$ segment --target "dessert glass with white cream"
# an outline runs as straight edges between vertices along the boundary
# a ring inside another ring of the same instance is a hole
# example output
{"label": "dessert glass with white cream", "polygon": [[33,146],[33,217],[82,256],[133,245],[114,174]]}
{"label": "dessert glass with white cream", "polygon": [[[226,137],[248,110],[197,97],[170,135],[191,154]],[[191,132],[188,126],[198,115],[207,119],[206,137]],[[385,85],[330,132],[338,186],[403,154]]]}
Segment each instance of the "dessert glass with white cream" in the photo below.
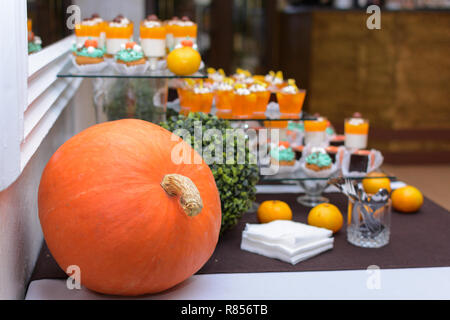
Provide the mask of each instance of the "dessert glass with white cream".
{"label": "dessert glass with white cream", "polygon": [[244,84],[238,83],[235,87],[233,98],[232,109],[232,114],[234,118],[239,118],[243,119],[248,118],[252,115],[252,111],[256,102],[256,95],[249,90]]}
{"label": "dessert glass with white cream", "polygon": [[[87,19],[82,20],[80,24],[75,25],[76,45],[78,47],[84,45],[85,41],[89,39],[95,40],[95,41],[99,42],[101,31],[101,26],[96,20],[91,18],[87,18]],[[98,47],[102,48],[101,46]]]}
{"label": "dessert glass with white cream", "polygon": [[193,89],[195,86],[195,81],[192,79],[185,79],[177,89],[177,93],[179,98],[180,110],[180,114],[187,116],[191,110],[192,98],[191,98],[193,94]]}
{"label": "dessert glass with white cream", "polygon": [[131,40],[133,35],[133,23],[126,18],[119,14],[114,20],[110,22],[106,28],[106,57],[112,57],[121,50],[121,47]]}
{"label": "dessert glass with white cream", "polygon": [[216,87],[215,94],[215,102],[217,110],[216,115],[220,118],[227,118],[225,119],[231,118],[232,113],[233,91],[233,80],[230,78],[225,78],[223,82],[219,83]]}
{"label": "dessert glass with white cream", "polygon": [[173,45],[176,46],[184,40],[188,39],[193,41],[195,47],[197,43],[197,24],[192,21],[186,16],[179,20],[175,20],[171,28],[173,36],[174,41]]}
{"label": "dessert glass with white cream", "polygon": [[159,58],[163,58],[166,54],[166,29],[158,19],[155,15],[151,15],[145,20],[141,23],[140,27],[140,31],[141,45],[145,55],[149,59],[150,65],[150,69],[152,70],[156,69],[156,64]]}
{"label": "dessert glass with white cream", "polygon": [[354,117],[345,119],[344,132],[345,130],[345,147],[352,149],[365,149],[367,146],[369,126],[369,121],[360,117]]}
{"label": "dessert glass with white cream", "polygon": [[263,82],[259,80],[255,80],[254,84],[252,84],[249,88],[249,89],[256,97],[256,101],[254,105],[252,118],[253,117],[256,119],[260,119],[265,118],[265,114],[267,106],[268,105],[271,93],[267,88],[267,85]]}
{"label": "dessert glass with white cream", "polygon": [[324,146],[327,142],[327,136],[326,131],[328,120],[322,117],[320,117],[315,120],[305,120],[304,123],[305,141],[305,145],[309,145],[313,146],[318,147]]}
{"label": "dessert glass with white cream", "polygon": [[209,87],[203,85],[203,81],[201,79],[198,86],[194,87],[191,95],[190,96],[190,112],[199,112],[208,113],[211,111],[214,94]]}
{"label": "dessert glass with white cream", "polygon": [[306,93],[306,91],[298,89],[293,78],[288,80],[288,85],[283,87],[280,91],[276,93],[280,111],[282,118],[299,118],[302,108]]}

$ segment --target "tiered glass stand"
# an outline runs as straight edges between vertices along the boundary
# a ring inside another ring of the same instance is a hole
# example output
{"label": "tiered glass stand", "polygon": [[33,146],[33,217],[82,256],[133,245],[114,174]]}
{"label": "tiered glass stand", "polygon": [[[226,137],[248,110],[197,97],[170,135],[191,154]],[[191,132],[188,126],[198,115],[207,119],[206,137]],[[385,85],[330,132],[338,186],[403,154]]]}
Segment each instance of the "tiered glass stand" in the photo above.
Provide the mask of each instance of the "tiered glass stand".
{"label": "tiered glass stand", "polygon": [[122,74],[116,71],[111,65],[96,73],[82,73],[74,66],[72,62],[68,62],[56,76],[60,78],[87,78],[92,79],[94,94],[94,102],[96,110],[96,119],[97,123],[125,118],[136,118],[158,123],[165,120],[167,109],[169,85],[176,87],[178,81],[182,79],[191,78],[203,79],[207,77],[206,73],[202,70],[190,76],[178,76],[174,74],[167,69],[153,70],[149,70],[144,73],[138,74]]}
{"label": "tiered glass stand", "polygon": [[[328,185],[329,178],[316,178],[307,177],[300,171],[292,173],[290,177],[276,175],[272,176],[264,175],[266,176],[261,176],[261,182],[265,184],[286,184],[299,186],[303,191],[298,192],[302,194],[297,197],[297,202],[307,207],[313,207],[321,203],[328,203],[330,200],[321,194],[328,188],[336,188],[329,184]],[[370,177],[359,176],[355,177],[346,177],[347,179],[356,181],[353,183],[359,183],[364,179],[379,179],[383,177]],[[386,173],[386,177],[392,182],[398,179],[394,176]],[[340,172],[336,172],[331,178],[340,176]],[[336,192],[340,192],[337,189]]]}
{"label": "tiered glass stand", "polygon": [[[186,78],[201,79],[208,78],[203,69],[192,75],[184,77],[175,75],[166,69],[160,70],[150,70],[144,73],[131,75],[121,74],[111,67],[107,67],[100,72],[94,73],[82,73],[70,61],[62,69],[56,77],[63,78],[87,78],[92,79],[94,94],[94,103],[96,110],[96,123],[127,118],[136,118],[156,123],[166,120],[166,116],[168,112],[168,105],[169,87],[177,87],[179,82]],[[327,198],[322,196],[323,191],[329,187],[328,178],[313,178],[305,176],[299,169],[294,172],[271,175],[261,175],[261,184],[292,184],[303,187],[304,193],[297,198],[298,202],[306,206],[311,207],[324,202],[328,202]],[[271,129],[280,129],[280,139],[283,139],[283,134],[286,130],[282,122],[310,120],[315,118],[303,112],[298,118],[283,118],[278,114],[273,112],[265,118],[229,119],[233,127],[245,129],[265,127],[268,123]],[[364,177],[350,177],[350,179],[361,181]],[[171,112],[176,112],[180,108],[175,105]],[[395,180],[395,177],[388,175],[388,179]],[[211,113],[215,113],[214,107]]]}

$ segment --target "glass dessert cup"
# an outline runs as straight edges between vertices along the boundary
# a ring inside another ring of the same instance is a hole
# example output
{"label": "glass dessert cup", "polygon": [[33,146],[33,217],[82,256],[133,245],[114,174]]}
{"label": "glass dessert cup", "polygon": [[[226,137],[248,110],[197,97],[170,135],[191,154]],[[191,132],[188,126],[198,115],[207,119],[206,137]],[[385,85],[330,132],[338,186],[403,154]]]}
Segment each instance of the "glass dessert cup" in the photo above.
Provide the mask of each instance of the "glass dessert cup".
{"label": "glass dessert cup", "polygon": [[345,147],[352,149],[366,149],[367,145],[369,126],[369,122],[367,119],[357,118],[347,118],[344,125],[345,141]]}
{"label": "glass dessert cup", "polygon": [[252,93],[245,95],[234,94],[232,101],[232,112],[233,118],[242,119],[247,119],[251,118],[252,112],[253,109],[256,102],[256,96]]}
{"label": "glass dessert cup", "polygon": [[265,114],[270,97],[270,91],[262,91],[260,92],[255,92],[256,100],[254,108],[252,117],[256,119],[263,119],[266,117]]}
{"label": "glass dessert cup", "polygon": [[145,55],[149,59],[150,65],[150,70],[155,70],[158,59],[164,57],[166,54],[166,30],[163,26],[147,27],[141,23],[140,28],[141,45]]}
{"label": "glass dessert cup", "polygon": [[326,137],[327,119],[319,119],[317,120],[305,120],[304,122],[305,144],[309,144],[315,146],[320,146],[326,143]]}
{"label": "glass dessert cup", "polygon": [[190,111],[193,112],[199,112],[208,113],[211,111],[212,103],[214,96],[215,95],[211,92],[203,93],[199,93],[191,92],[189,95],[190,107]]}
{"label": "glass dessert cup", "polygon": [[378,248],[384,246],[389,243],[390,233],[391,199],[388,199],[386,203],[366,202],[355,202],[351,199],[348,200],[347,225],[347,240],[352,244],[359,247],[372,248]]}
{"label": "glass dessert cup", "polygon": [[307,207],[314,207],[322,203],[329,203],[329,199],[323,196],[322,195],[323,191],[328,187],[327,179],[319,179],[315,180],[301,180],[297,182],[303,189],[305,193],[304,195],[297,197],[297,202]]}
{"label": "glass dessert cup", "polygon": [[110,57],[116,54],[121,49],[121,45],[127,43],[132,38],[133,32],[133,25],[131,22],[128,26],[120,27],[113,27],[108,25],[106,29],[106,54],[110,56]]}
{"label": "glass dessert cup", "polygon": [[173,36],[174,40],[174,44],[175,46],[180,43],[187,38],[188,38],[194,42],[192,43],[196,43],[197,37],[197,24],[187,25],[176,25],[176,24],[171,26],[170,30]]}
{"label": "glass dessert cup", "polygon": [[303,104],[305,98],[306,92],[305,90],[300,90],[296,93],[285,93],[280,91],[276,93],[278,103],[281,115],[290,118],[299,118],[302,110]]}
{"label": "glass dessert cup", "polygon": [[215,101],[217,110],[216,114],[219,118],[228,119],[232,118],[232,104],[233,94],[232,90],[218,90],[215,94]]}
{"label": "glass dessert cup", "polygon": [[179,99],[180,107],[180,114],[184,115],[188,115],[191,111],[190,104],[190,97],[192,94],[191,90],[187,88],[178,88],[177,91]]}
{"label": "glass dessert cup", "polygon": [[101,24],[90,25],[86,25],[80,24],[81,25],[76,25],[75,29],[76,41],[77,45],[80,44],[84,44],[85,41],[90,38],[97,41],[100,39],[100,35],[102,30],[102,28]]}

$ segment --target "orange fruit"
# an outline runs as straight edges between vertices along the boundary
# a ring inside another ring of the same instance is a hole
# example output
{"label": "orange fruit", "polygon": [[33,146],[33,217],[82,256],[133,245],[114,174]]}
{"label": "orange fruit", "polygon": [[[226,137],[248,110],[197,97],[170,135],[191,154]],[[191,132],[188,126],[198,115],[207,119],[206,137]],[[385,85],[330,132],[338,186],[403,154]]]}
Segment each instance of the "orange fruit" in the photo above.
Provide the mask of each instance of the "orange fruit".
{"label": "orange fruit", "polygon": [[392,201],[392,205],[395,210],[402,212],[408,213],[418,211],[421,207],[423,203],[423,196],[421,192],[416,188],[412,186],[406,186],[397,189],[393,191],[391,197]]}
{"label": "orange fruit", "polygon": [[390,180],[384,173],[378,172],[371,172],[366,175],[369,179],[364,179],[363,178],[362,183],[364,190],[367,194],[374,194],[378,192],[381,188],[387,189],[389,193],[391,191]]}
{"label": "orange fruit", "polygon": [[335,205],[327,203],[323,203],[316,206],[309,212],[307,220],[308,224],[314,226],[324,228],[331,230],[335,233],[341,229],[343,225],[343,217],[340,211]]}
{"label": "orange fruit", "polygon": [[261,203],[257,211],[257,216],[260,223],[267,223],[276,220],[292,220],[292,211],[287,203],[279,200],[269,200]]}
{"label": "orange fruit", "polygon": [[185,47],[178,48],[171,51],[167,57],[167,66],[170,71],[177,75],[184,76],[190,75],[198,71],[201,63],[201,57],[198,51],[188,46],[183,46]]}

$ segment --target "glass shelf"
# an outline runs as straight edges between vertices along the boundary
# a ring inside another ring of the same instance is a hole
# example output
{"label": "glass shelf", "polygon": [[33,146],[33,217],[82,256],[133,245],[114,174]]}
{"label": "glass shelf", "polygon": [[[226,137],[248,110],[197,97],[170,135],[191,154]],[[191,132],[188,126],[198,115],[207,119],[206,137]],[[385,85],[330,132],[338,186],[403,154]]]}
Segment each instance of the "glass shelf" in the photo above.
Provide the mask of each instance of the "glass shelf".
{"label": "glass shelf", "polygon": [[108,66],[104,68],[104,69],[97,73],[83,73],[78,70],[74,65],[72,61],[69,61],[61,70],[57,75],[57,77],[62,78],[104,78],[145,79],[183,79],[190,78],[203,79],[207,78],[207,74],[205,73],[204,68],[194,74],[187,76],[179,76],[174,74],[167,69],[153,70],[148,70],[144,73],[140,74],[136,74],[130,75],[122,74],[115,70],[113,66]]}
{"label": "glass shelf", "polygon": [[[316,120],[317,118],[303,111],[300,117],[296,118],[292,117],[288,118],[281,118],[279,113],[274,112],[269,116],[266,115],[265,118],[221,118],[225,120],[232,122],[268,122],[275,121],[273,122],[293,121],[300,122],[298,121],[312,120]],[[180,105],[168,107],[169,110],[170,108],[173,112],[180,113]],[[209,114],[213,115],[217,115],[217,110],[214,106]]]}
{"label": "glass shelf", "polygon": [[[377,171],[382,173],[386,176],[377,176],[369,177],[361,175],[362,176],[344,176],[340,168],[333,174],[329,177],[319,178],[307,177],[300,168],[297,170],[292,170],[292,172],[287,172],[279,173],[272,175],[260,175],[260,182],[266,183],[267,182],[285,182],[308,181],[326,181],[331,178],[335,178],[342,177],[342,178],[356,181],[360,181],[364,179],[380,179],[387,178],[391,181],[397,181],[397,177],[379,168]],[[268,166],[259,164],[259,168],[268,168]]]}
{"label": "glass shelf", "polygon": [[376,179],[387,178],[392,182],[398,179],[394,176],[386,174],[386,177],[370,177],[360,176],[344,177],[342,175],[340,170],[329,177],[319,178],[307,177],[301,170],[288,174],[284,172],[282,177],[280,174],[270,176],[266,175],[260,175],[259,185],[295,185],[301,187],[301,191],[299,191],[299,197],[297,197],[297,202],[307,207],[314,207],[319,204],[329,202],[329,200],[321,194],[330,187],[336,187],[328,183],[329,178],[335,178],[342,177],[356,182],[356,184],[360,184],[363,179]]}
{"label": "glass shelf", "polygon": [[303,115],[302,117],[298,118],[272,118],[268,117],[264,118],[234,118],[226,119],[224,120],[233,121],[269,121],[267,122],[274,121],[301,121],[310,120],[314,120],[318,119],[314,117],[309,115]]}
{"label": "glass shelf", "polygon": [[[273,176],[265,175],[261,175],[260,178],[260,182],[284,182],[289,183],[287,182],[308,181],[326,181],[330,179],[328,177],[324,178],[301,177],[281,177],[277,175],[271,175]],[[368,177],[364,176],[352,177],[342,177],[351,180],[360,181],[364,179],[378,179],[387,178],[392,181],[397,181],[397,177],[390,175],[385,176],[387,177]],[[339,177],[337,176],[333,176],[334,178]]]}

